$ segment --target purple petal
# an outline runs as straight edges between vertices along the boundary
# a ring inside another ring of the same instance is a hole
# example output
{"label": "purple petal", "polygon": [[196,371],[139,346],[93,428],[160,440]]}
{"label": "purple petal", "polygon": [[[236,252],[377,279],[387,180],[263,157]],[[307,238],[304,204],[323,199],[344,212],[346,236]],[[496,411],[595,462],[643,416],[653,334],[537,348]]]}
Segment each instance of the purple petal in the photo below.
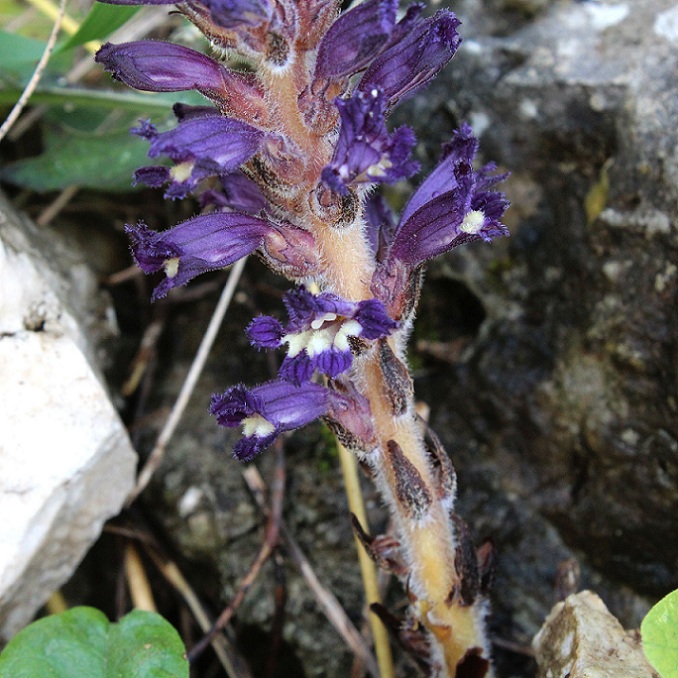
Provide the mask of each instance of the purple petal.
{"label": "purple petal", "polygon": [[303,383],[310,382],[316,366],[305,350],[293,357],[287,356],[282,361],[278,374],[280,378],[299,386]]}
{"label": "purple petal", "polygon": [[189,48],[161,41],[146,40],[116,45],[107,42],[96,54],[95,60],[104,65],[114,78],[142,91],[171,92],[195,89],[209,99],[238,118],[250,121],[263,121],[267,114],[263,96],[252,74],[237,73],[228,70],[207,56]]}
{"label": "purple petal", "polygon": [[440,10],[433,17],[422,20],[415,20],[416,12],[409,16],[407,24],[394,31],[394,37],[366,70],[359,84],[359,89],[364,92],[368,92],[375,88],[381,88],[384,92],[390,108],[404,97],[410,95],[428,83],[453,57],[461,41],[456,29],[461,24],[454,14],[447,10]]}
{"label": "purple petal", "polygon": [[465,204],[457,188],[438,197],[427,203],[413,214],[398,230],[389,255],[411,265],[415,266],[444,252],[470,240],[478,240],[478,236],[469,236],[465,234],[457,234],[456,229],[460,225],[469,206]]}
{"label": "purple petal", "polygon": [[273,227],[267,221],[248,215],[233,212],[202,215],[179,224],[163,233],[150,230],[142,221],[136,226],[126,226],[132,242],[132,250],[137,263],[147,274],[164,270],[167,276],[154,291],[153,299],[165,296],[170,289],[184,284],[201,273],[225,267],[256,250],[261,244],[265,235]]}
{"label": "purple petal", "polygon": [[344,13],[334,22],[319,44],[315,73],[315,78],[328,79],[339,79],[356,73],[368,65],[372,59],[386,42],[394,29],[398,0],[369,0]]}
{"label": "purple petal", "polygon": [[[397,232],[390,255],[413,267],[463,244],[483,239],[487,241],[494,237],[508,235],[508,229],[495,218],[489,218],[479,210],[472,210],[470,201],[461,189],[457,188],[432,200],[414,213]],[[494,209],[495,213],[499,211],[497,207],[501,205],[501,214],[509,204],[502,195],[498,193]]]}
{"label": "purple petal", "polygon": [[148,119],[141,119],[139,122],[139,127],[134,127],[129,130],[131,134],[142,137],[147,140],[151,140],[155,138],[158,134],[157,127]]}
{"label": "purple petal", "polygon": [[250,26],[256,26],[270,20],[272,12],[271,3],[267,0],[199,0],[196,4],[202,5],[207,8],[214,23],[226,29],[233,29],[243,25]]}
{"label": "purple petal", "polygon": [[209,412],[217,417],[218,424],[229,427],[235,427],[242,423],[246,424],[248,420],[253,423],[254,431],[242,439],[236,446],[234,453],[240,460],[249,460],[272,442],[279,433],[296,429],[309,423],[326,413],[330,404],[331,395],[327,388],[307,382],[298,387],[290,382],[277,380],[265,383],[250,389],[242,385],[234,386],[221,395],[213,395]]}
{"label": "purple petal", "polygon": [[414,193],[401,214],[401,222],[406,221],[417,210],[430,200],[457,187],[457,180],[455,173],[462,163],[471,166],[478,149],[478,143],[469,125],[462,123],[461,127],[453,133],[452,139],[443,148],[443,153],[437,166],[422,183]]}
{"label": "purple petal", "polygon": [[200,91],[222,86],[226,78],[226,71],[217,62],[194,50],[182,46],[160,41],[147,40],[115,45],[106,42],[96,54],[95,60],[103,65],[114,77],[137,89],[146,91],[171,92],[195,89]]}
{"label": "purple petal", "polygon": [[148,156],[153,159],[159,155],[166,155],[176,162],[184,162],[188,160],[203,160],[213,162],[221,168],[223,172],[232,172],[256,153],[263,138],[263,132],[243,122],[220,116],[221,117],[191,118],[184,120],[175,128],[157,135],[152,141]]}
{"label": "purple petal", "polygon": [[152,158],[161,155],[169,156],[177,164],[187,162],[192,162],[190,178],[193,185],[204,178],[218,174],[226,174],[235,170],[242,164],[247,161],[258,151],[264,136],[262,132],[245,123],[221,116],[216,118],[211,116],[206,118],[189,118],[181,122],[176,128],[160,134],[152,139],[148,155]]}
{"label": "purple petal", "polygon": [[162,186],[171,180],[171,170],[169,167],[159,166],[149,166],[137,169],[134,174],[134,185],[141,183],[153,188],[157,188]]}
{"label": "purple petal", "polygon": [[382,302],[376,299],[370,299],[359,302],[357,311],[353,317],[359,322],[362,328],[361,337],[370,340],[377,339],[386,336],[398,327],[398,323],[389,316]]}
{"label": "purple petal", "polygon": [[315,296],[302,285],[287,292],[283,299],[290,320],[286,329],[286,333],[303,332],[310,328],[313,321],[327,313],[333,313],[346,316],[351,315],[354,309],[355,305],[340,298],[330,293],[323,293]]}
{"label": "purple petal", "polygon": [[265,210],[269,205],[257,184],[247,177],[240,171],[236,171],[229,174],[220,176],[222,190],[218,191],[210,189],[201,195],[201,206],[212,204],[238,211],[257,214]]}
{"label": "purple petal", "polygon": [[265,407],[264,401],[260,396],[255,393],[256,389],[252,390],[247,389],[244,385],[240,384],[229,388],[222,396],[213,395],[210,410],[211,414],[217,416],[219,424],[226,427],[236,427],[240,425],[241,421],[245,418],[262,412]]}
{"label": "purple petal", "polygon": [[[265,400],[265,417],[285,431],[296,429],[307,424],[321,416],[326,412],[328,405],[328,392],[325,387],[311,383],[305,383],[300,386],[296,386],[284,381],[274,381],[257,388],[265,389],[265,396],[261,395]],[[259,393],[264,392],[253,389]]]}
{"label": "purple petal", "polygon": [[270,381],[250,389],[241,384],[232,387],[222,394],[213,396],[210,411],[222,426],[236,427],[245,419],[258,414],[275,427],[277,432],[288,431],[304,426],[327,412],[328,402],[328,392],[326,388],[317,384],[305,383],[297,387],[289,381]]}
{"label": "purple petal", "polygon": [[385,124],[385,100],[383,95],[377,88],[369,92],[355,92],[351,98],[346,100],[336,99],[341,118],[341,125],[339,137],[331,163],[322,172],[322,180],[334,190],[343,194],[347,193],[346,186],[352,183],[375,182],[391,183],[410,176],[419,170],[419,164],[409,159],[416,142],[415,134],[410,128],[402,127],[389,136]]}
{"label": "purple petal", "polygon": [[315,359],[315,365],[317,370],[331,379],[335,378],[350,368],[353,361],[353,356],[350,351],[342,351],[335,349],[330,349],[317,355]]}
{"label": "purple petal", "polygon": [[277,431],[264,436],[244,436],[236,443],[233,449],[233,457],[242,462],[248,462],[252,460],[273,443],[277,436]]}
{"label": "purple petal", "polygon": [[281,323],[275,318],[268,316],[259,316],[253,320],[247,328],[246,333],[251,343],[260,348],[278,348],[281,344],[281,340],[285,332]]}
{"label": "purple petal", "polygon": [[310,380],[316,371],[333,379],[350,368],[353,360],[349,338],[358,336],[373,339],[388,335],[399,325],[388,316],[382,303],[376,299],[366,300],[357,303],[348,301],[329,293],[314,295],[301,286],[286,293],[284,301],[289,317],[288,325],[283,327],[274,319],[265,317],[257,319],[250,326],[254,331],[247,332],[255,345],[273,348],[285,343],[288,354],[283,361],[279,373],[282,379],[298,384]]}
{"label": "purple petal", "polygon": [[490,188],[508,176],[492,174],[496,167],[491,163],[476,171],[471,165],[479,147],[470,127],[464,123],[445,147],[440,163],[417,190],[403,211],[389,255],[412,267],[464,243],[481,239],[489,241],[494,237],[508,235],[508,230],[500,221],[509,204],[504,194]]}

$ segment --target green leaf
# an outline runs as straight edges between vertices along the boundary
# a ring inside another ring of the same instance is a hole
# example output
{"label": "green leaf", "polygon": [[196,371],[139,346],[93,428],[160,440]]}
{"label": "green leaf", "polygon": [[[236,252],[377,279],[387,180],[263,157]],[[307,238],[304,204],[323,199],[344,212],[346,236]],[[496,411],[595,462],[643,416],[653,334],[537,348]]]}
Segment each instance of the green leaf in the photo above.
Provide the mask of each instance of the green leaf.
{"label": "green leaf", "polygon": [[106,37],[121,26],[139,10],[141,6],[120,6],[104,4],[95,2],[90,11],[81,24],[77,32],[59,47],[59,51],[70,49],[93,40],[99,40]]}
{"label": "green leaf", "polygon": [[641,632],[643,648],[648,661],[663,678],[678,678],[678,590],[669,594],[658,602],[648,613],[641,624]]}
{"label": "green leaf", "polygon": [[14,80],[22,80],[29,77],[34,70],[45,48],[45,42],[0,30],[0,53],[3,57],[0,61],[0,78]]}
{"label": "green leaf", "polygon": [[[76,105],[110,109],[119,108],[139,113],[153,111],[169,113],[174,103],[180,102],[192,105],[205,105],[205,99],[197,92],[159,93],[139,93],[128,91],[97,90],[73,87],[39,86],[31,97],[31,102],[38,104],[72,106]],[[0,89],[0,104],[12,104],[19,98],[22,90],[17,88]],[[0,59],[0,73],[3,66]]]}
{"label": "green leaf", "polygon": [[[0,85],[7,87],[7,83],[22,88],[32,75],[45,49],[46,42],[44,41],[0,30]],[[62,74],[72,65],[73,55],[60,55],[52,54],[44,79]]]}
{"label": "green leaf", "polygon": [[174,628],[158,614],[136,610],[125,616],[119,623],[111,624],[103,613],[93,608],[77,607],[64,613],[43,618],[31,624],[13,638],[0,656],[0,678],[188,678],[189,670],[182,641]]}
{"label": "green leaf", "polygon": [[123,131],[99,136],[78,136],[56,132],[49,137],[46,150],[39,156],[17,161],[6,166],[0,170],[0,178],[14,184],[37,191],[49,191],[60,190],[71,185],[113,192],[124,192],[132,190],[132,176],[135,169],[149,164],[147,159],[148,143]]}

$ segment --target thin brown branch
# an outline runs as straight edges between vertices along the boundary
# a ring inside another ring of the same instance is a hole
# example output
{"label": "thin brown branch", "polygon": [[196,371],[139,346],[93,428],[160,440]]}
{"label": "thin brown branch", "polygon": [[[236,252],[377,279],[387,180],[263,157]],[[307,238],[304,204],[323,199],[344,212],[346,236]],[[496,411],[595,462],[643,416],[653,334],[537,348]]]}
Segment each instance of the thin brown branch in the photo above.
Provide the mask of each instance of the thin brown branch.
{"label": "thin brown branch", "polygon": [[[367,644],[334,595],[321,584],[310,563],[283,521],[281,521],[280,528],[289,556],[297,566],[328,620],[339,633],[354,654],[360,657],[370,673],[374,676],[379,676],[377,663]],[[251,465],[245,469],[243,473],[254,496],[262,511],[266,511],[265,503],[261,503],[261,498],[265,493],[265,484],[255,466]]]}
{"label": "thin brown branch", "polygon": [[[163,576],[182,597],[202,631],[206,633],[212,626],[209,617],[197,595],[186,579],[176,563],[161,555],[156,546],[151,544],[152,538],[140,538],[147,553]],[[213,649],[229,678],[253,678],[245,661],[235,650],[224,635],[218,635],[211,639]],[[134,538],[139,538],[137,533]]]}
{"label": "thin brown branch", "polygon": [[4,138],[15,122],[28,102],[39,82],[46,67],[50,56],[54,48],[63,19],[66,5],[66,0],[60,0],[58,12],[44,51],[32,75],[20,97],[7,118],[0,128],[0,141]]}
{"label": "thin brown branch", "polygon": [[164,458],[166,448],[180,421],[203,369],[206,361],[224,317],[227,311],[246,262],[246,258],[240,260],[233,265],[228,279],[181,389],[174,406],[161,432],[151,453],[138,477],[136,486],[127,500],[128,507],[145,488]]}
{"label": "thin brown branch", "polygon": [[[268,518],[262,546],[247,572],[240,582],[236,593],[231,602],[222,612],[210,631],[189,653],[189,658],[192,662],[200,655],[215,636],[220,633],[231,620],[259,575],[264,564],[272,554],[278,542],[282,510],[284,487],[284,461],[282,440],[278,439],[274,446],[276,453],[276,461],[270,510],[266,507],[265,514]],[[256,487],[256,492],[261,494],[261,487]],[[244,470],[243,475],[247,482],[247,476]],[[265,500],[260,495],[260,500],[265,504]]]}

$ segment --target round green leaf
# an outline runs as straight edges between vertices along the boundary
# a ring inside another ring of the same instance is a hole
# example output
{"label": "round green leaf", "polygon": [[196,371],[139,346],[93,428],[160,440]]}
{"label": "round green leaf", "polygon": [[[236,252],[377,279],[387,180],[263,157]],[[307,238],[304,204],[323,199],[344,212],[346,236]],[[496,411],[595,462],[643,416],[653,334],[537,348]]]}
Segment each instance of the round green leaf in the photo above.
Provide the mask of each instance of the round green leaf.
{"label": "round green leaf", "polygon": [[663,678],[678,678],[678,590],[669,594],[658,602],[649,612],[641,624],[641,632],[643,648],[648,661]]}
{"label": "round green leaf", "polygon": [[115,624],[110,624],[105,615],[94,608],[78,607],[61,614],[40,619],[27,627],[13,638],[0,656],[0,678],[188,678],[189,671],[182,641],[174,628],[158,614],[140,611],[134,611]]}

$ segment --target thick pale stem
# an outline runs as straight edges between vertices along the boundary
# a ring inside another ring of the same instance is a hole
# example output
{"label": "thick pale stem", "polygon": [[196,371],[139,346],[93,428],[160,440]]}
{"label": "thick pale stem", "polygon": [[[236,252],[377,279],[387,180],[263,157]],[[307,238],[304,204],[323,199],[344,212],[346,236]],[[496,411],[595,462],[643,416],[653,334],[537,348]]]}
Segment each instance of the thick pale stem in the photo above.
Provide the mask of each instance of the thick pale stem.
{"label": "thick pale stem", "polygon": [[[412,609],[417,621],[411,632],[423,631],[430,649],[432,672],[438,678],[455,678],[463,676],[489,676],[488,652],[483,629],[483,602],[477,591],[478,571],[471,545],[462,543],[466,535],[457,535],[452,511],[454,486],[445,475],[440,463],[434,464],[424,444],[423,433],[415,414],[411,380],[399,341],[394,337],[387,342],[380,342],[355,362],[353,376],[359,389],[369,402],[377,438],[376,448],[365,459],[372,467],[378,488],[394,516],[404,562],[407,568],[406,583],[413,599]],[[374,258],[364,232],[362,216],[349,195],[345,204],[335,196],[325,194],[319,174],[332,155],[325,139],[307,127],[298,105],[299,97],[309,81],[300,60],[281,71],[264,71],[262,77],[277,118],[288,137],[307,158],[302,180],[290,188],[289,209],[299,225],[312,233],[321,256],[317,278],[331,291],[349,300],[358,301],[372,297],[370,284],[374,271]]]}
{"label": "thick pale stem", "polygon": [[433,658],[440,666],[438,676],[455,678],[459,664],[467,654],[488,658],[484,629],[483,600],[473,604],[466,604],[459,595],[463,587],[461,564],[456,562],[458,544],[450,514],[453,497],[446,495],[424,446],[420,427],[414,416],[412,402],[401,415],[394,416],[389,398],[384,395],[392,390],[394,384],[386,384],[378,360],[374,357],[362,367],[375,423],[380,436],[380,447],[371,461],[380,491],[392,509],[398,528],[398,536],[409,572],[407,584],[416,599],[414,606],[419,622],[429,631]]}

